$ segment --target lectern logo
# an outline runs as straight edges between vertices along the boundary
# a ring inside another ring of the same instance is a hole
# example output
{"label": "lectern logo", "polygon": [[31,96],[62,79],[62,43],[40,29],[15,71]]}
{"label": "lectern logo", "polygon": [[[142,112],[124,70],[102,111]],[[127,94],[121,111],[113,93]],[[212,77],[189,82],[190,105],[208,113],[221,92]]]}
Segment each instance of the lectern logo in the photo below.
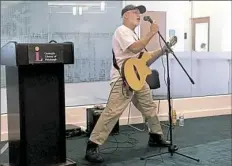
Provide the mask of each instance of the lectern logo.
{"label": "lectern logo", "polygon": [[39,47],[37,45],[35,48],[35,61],[42,61],[41,57],[40,59],[39,51]]}

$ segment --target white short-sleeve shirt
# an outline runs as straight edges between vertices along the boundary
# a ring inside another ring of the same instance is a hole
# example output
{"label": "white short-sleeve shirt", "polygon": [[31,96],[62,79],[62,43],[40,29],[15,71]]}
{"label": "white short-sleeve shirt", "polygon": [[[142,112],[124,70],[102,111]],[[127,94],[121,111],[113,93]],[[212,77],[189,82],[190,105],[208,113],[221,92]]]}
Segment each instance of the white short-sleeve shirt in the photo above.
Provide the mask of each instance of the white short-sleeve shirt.
{"label": "white short-sleeve shirt", "polygon": [[[128,47],[138,40],[138,36],[134,33],[134,31],[124,25],[122,25],[118,27],[113,35],[112,42],[112,47],[115,54],[115,57],[118,65],[121,70],[122,63],[125,61],[123,60],[125,60],[132,57],[138,57],[139,53],[135,54],[132,52],[128,50]],[[117,81],[119,77],[121,77],[119,72],[118,71],[113,65],[113,62],[112,64],[111,70],[110,74],[111,82],[113,82]]]}

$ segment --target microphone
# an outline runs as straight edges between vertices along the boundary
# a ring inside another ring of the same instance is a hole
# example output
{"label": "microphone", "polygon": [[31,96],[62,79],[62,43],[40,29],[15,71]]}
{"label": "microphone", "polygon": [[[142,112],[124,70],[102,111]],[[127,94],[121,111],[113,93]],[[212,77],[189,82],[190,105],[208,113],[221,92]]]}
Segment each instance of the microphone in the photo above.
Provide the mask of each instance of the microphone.
{"label": "microphone", "polygon": [[150,16],[144,16],[143,20],[144,18],[144,21],[147,21],[151,23],[152,25],[153,21]]}
{"label": "microphone", "polygon": [[[153,23],[153,21],[150,16],[145,16],[143,17],[144,21],[147,21],[151,23],[152,25]],[[161,35],[159,31],[158,30],[158,34]]]}
{"label": "microphone", "polygon": [[[177,38],[178,37],[174,36],[171,38],[170,42],[166,42],[160,32],[159,30],[158,32],[159,36],[160,36],[168,49],[169,50],[172,52],[174,52],[169,48],[171,47],[177,43]],[[151,23],[152,25],[153,23],[153,21],[150,16],[145,16],[143,17],[144,21],[147,21]]]}

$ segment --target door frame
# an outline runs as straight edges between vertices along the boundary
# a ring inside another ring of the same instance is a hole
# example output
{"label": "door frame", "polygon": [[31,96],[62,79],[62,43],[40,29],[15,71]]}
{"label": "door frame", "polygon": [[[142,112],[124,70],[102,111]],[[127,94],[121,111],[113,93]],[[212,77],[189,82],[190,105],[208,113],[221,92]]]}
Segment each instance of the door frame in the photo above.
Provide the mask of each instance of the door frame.
{"label": "door frame", "polygon": [[208,51],[207,49],[208,53],[210,49],[210,17],[200,17],[196,18],[192,18],[191,20],[192,34],[192,50],[195,51],[195,38],[196,36],[195,37],[196,30],[195,28],[197,23],[208,23]]}

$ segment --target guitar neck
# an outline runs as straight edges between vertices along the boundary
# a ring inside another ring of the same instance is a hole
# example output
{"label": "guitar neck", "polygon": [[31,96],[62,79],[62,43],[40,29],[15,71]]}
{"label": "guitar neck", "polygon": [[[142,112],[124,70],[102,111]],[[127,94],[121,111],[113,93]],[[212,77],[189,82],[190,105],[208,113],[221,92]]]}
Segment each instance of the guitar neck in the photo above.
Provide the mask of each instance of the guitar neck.
{"label": "guitar neck", "polygon": [[149,66],[156,61],[159,57],[163,55],[163,51],[161,48],[155,51],[153,51],[149,53],[151,57],[152,58],[148,59],[146,64],[148,65],[146,66]]}

